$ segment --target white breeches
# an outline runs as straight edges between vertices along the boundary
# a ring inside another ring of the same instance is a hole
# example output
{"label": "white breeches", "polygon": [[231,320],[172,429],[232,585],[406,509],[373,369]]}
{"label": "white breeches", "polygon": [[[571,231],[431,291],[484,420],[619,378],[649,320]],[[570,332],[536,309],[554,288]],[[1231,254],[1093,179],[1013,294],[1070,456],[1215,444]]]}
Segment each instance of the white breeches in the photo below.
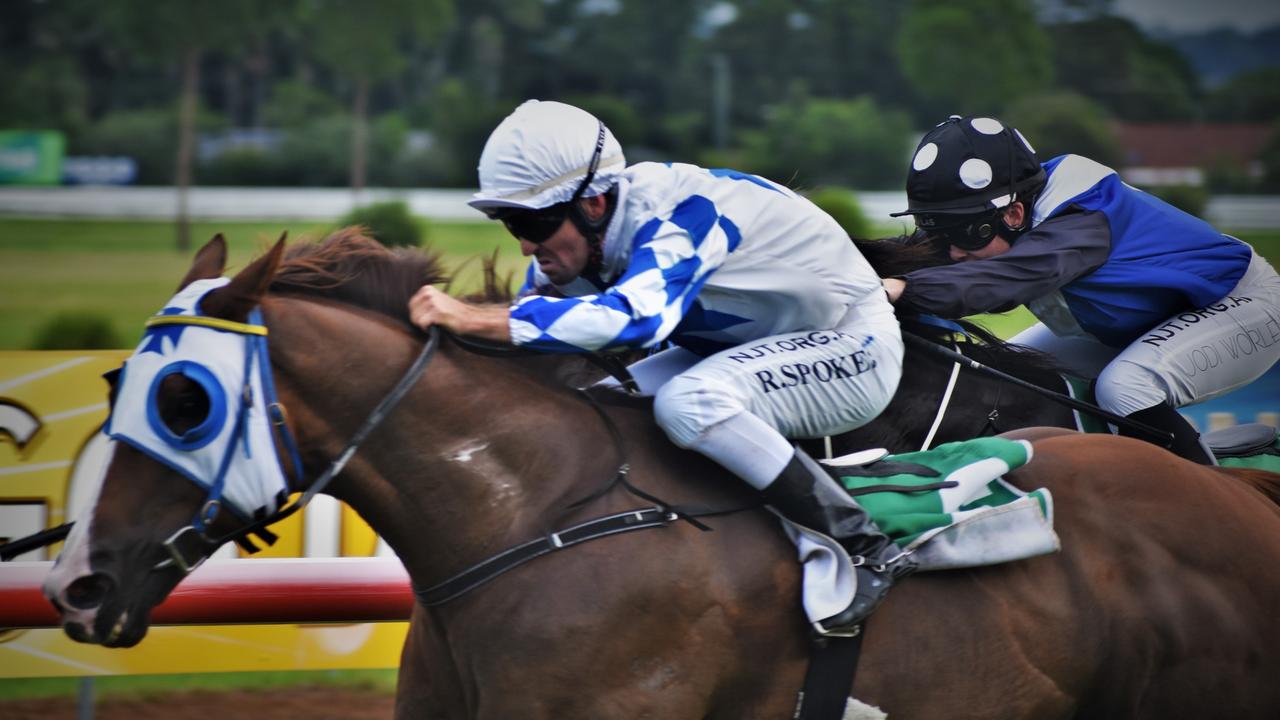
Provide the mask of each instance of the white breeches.
{"label": "white breeches", "polygon": [[1179,408],[1213,398],[1254,381],[1280,360],[1280,278],[1266,260],[1255,253],[1246,274],[1227,296],[1204,307],[1177,314],[1136,339],[1127,347],[1119,350],[1085,338],[1064,338],[1053,335],[1043,324],[1036,324],[1011,340],[1051,354],[1062,366],[1084,377],[1097,378],[1096,397],[1101,408],[1126,416],[1166,401]]}
{"label": "white breeches", "polygon": [[891,314],[869,318],[863,317],[835,329],[787,333],[764,338],[703,358],[681,348],[665,350],[630,367],[643,393],[655,395],[655,418],[675,444],[704,453],[760,489],[769,484],[789,461],[793,451],[787,438],[809,438],[845,432],[871,421],[889,404],[901,379],[903,346],[897,321]]}

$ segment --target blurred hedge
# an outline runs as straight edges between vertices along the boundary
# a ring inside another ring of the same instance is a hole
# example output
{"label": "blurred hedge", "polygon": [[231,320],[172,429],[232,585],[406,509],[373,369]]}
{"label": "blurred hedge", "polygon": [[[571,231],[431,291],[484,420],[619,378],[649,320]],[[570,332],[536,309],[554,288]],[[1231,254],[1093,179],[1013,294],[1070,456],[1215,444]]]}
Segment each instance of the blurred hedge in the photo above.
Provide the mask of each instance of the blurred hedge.
{"label": "blurred hedge", "polygon": [[38,328],[32,348],[36,350],[77,350],[120,349],[122,344],[110,321],[106,316],[92,312],[83,311],[79,312],[64,312],[53,316]]}
{"label": "blurred hedge", "polygon": [[411,215],[407,202],[402,201],[390,201],[363,206],[354,209],[339,220],[339,226],[359,225],[364,227],[370,236],[389,247],[405,246],[418,247],[422,245],[426,234],[416,218]]}
{"label": "blurred hedge", "polygon": [[808,199],[835,219],[851,238],[866,239],[870,237],[873,229],[853,191],[846,188],[828,187],[808,193]]}

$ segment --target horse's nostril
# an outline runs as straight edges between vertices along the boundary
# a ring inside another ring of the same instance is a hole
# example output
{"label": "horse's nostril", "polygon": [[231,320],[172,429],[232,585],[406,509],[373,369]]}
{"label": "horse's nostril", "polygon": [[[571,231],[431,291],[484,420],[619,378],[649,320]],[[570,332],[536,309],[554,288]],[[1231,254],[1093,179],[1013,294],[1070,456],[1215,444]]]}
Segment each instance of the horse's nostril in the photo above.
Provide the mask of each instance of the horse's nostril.
{"label": "horse's nostril", "polygon": [[96,573],[79,578],[68,586],[65,594],[67,601],[72,607],[83,610],[99,606],[113,587],[113,581],[107,576],[101,573]]}

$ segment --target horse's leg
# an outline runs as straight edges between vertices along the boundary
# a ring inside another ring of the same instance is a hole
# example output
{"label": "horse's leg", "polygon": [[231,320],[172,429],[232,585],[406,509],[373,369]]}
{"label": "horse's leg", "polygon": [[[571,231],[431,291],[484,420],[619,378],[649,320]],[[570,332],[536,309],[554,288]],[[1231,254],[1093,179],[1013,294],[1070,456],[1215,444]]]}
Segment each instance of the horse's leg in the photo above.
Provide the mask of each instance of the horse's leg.
{"label": "horse's leg", "polygon": [[395,711],[395,720],[440,720],[451,717],[446,711],[445,699],[433,692],[448,674],[449,667],[427,667],[427,624],[429,620],[416,603],[410,621],[409,631],[402,651],[397,680]]}

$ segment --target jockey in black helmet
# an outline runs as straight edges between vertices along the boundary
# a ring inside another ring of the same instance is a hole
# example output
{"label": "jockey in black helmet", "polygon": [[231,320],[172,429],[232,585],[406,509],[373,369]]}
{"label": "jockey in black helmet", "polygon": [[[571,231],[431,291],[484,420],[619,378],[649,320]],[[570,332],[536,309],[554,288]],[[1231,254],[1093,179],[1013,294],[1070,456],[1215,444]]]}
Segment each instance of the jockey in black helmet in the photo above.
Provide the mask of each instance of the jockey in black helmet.
{"label": "jockey in black helmet", "polygon": [[1079,155],[1063,155],[1040,165],[1024,136],[992,117],[950,118],[925,135],[916,150],[907,184],[908,209],[898,215],[915,215],[917,227],[946,244],[956,264],[924,269],[883,281],[889,296],[900,308],[948,317],[1009,310],[1025,303],[1040,322],[1012,340],[1047,352],[1077,373],[1096,379],[1097,402],[1104,408],[1174,434],[1172,451],[1199,462],[1213,463],[1197,433],[1175,409],[1213,397],[1254,381],[1280,359],[1280,279],[1273,268],[1247,244],[1217,231],[1210,225],[1122,182],[1114,170]]}

